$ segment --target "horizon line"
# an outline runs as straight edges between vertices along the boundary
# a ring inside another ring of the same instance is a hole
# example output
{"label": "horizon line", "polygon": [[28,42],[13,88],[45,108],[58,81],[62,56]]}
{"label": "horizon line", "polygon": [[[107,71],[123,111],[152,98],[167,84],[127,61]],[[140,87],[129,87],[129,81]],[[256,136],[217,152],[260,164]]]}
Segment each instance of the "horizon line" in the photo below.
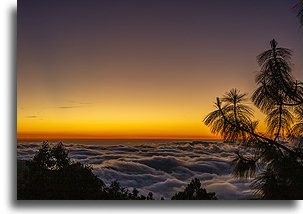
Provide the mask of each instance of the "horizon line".
{"label": "horizon line", "polygon": [[50,140],[71,140],[222,140],[222,138],[151,138],[153,137],[147,138],[48,138],[50,137],[42,138],[20,138],[16,137],[17,141],[26,140],[26,141],[31,140],[47,141]]}

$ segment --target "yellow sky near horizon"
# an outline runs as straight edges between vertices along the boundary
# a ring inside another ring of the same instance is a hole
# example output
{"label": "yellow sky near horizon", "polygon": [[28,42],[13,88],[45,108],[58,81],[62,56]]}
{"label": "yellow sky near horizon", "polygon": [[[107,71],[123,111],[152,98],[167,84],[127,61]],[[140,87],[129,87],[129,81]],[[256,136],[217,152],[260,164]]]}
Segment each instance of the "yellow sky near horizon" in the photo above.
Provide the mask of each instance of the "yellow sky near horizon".
{"label": "yellow sky near horizon", "polygon": [[[59,89],[51,90],[48,85],[38,84],[30,88],[26,85],[28,89],[22,91],[23,83],[18,84],[18,102],[17,127],[18,139],[51,139],[80,138],[111,139],[115,138],[122,139],[152,138],[161,139],[214,139],[219,137],[210,133],[209,128],[204,125],[202,121],[205,116],[214,109],[213,104],[216,96],[222,94],[226,86],[207,91],[206,85],[200,84],[195,84],[189,85],[185,88],[182,87],[183,80],[179,80],[174,88],[172,84],[162,85],[158,83],[157,86],[162,89],[160,92],[155,89],[151,89],[148,82],[145,87],[139,86],[134,87],[135,81],[130,81],[125,83],[125,88],[117,89],[116,87],[114,92],[111,88],[115,83],[103,88],[104,93],[93,93],[89,96],[81,95],[81,91],[85,89],[87,94],[89,89],[82,87],[76,88],[72,87],[75,93],[70,93],[71,90],[65,87],[65,90]],[[89,87],[99,87],[98,84],[91,81]],[[74,79],[75,83],[70,85],[80,84],[80,79]],[[63,91],[59,94],[56,94],[57,91]],[[196,82],[192,78],[191,82]],[[39,84],[42,80],[36,82]]]}
{"label": "yellow sky near horizon", "polygon": [[[148,102],[146,100],[130,101],[120,99],[115,102],[106,101],[102,103],[91,103],[79,104],[74,102],[50,103],[44,103],[44,105],[35,105],[31,108],[31,104],[27,103],[23,109],[18,108],[18,121],[17,125],[18,131],[18,138],[43,138],[45,134],[50,137],[67,138],[100,138],[214,138],[202,122],[203,117],[199,108],[193,106],[193,103],[179,104],[172,101],[162,102],[156,105],[155,100]],[[194,110],[189,111],[190,107]]]}
{"label": "yellow sky near horizon", "polygon": [[[18,65],[17,100],[18,104],[17,111],[17,129],[18,139],[27,139],[98,138],[115,138],[124,139],[141,138],[204,139],[217,138],[202,122],[203,118],[214,109],[213,104],[217,97],[221,97],[227,91],[235,87],[244,92],[252,93],[256,86],[254,82],[254,70],[258,69],[255,60],[247,60],[231,65],[227,63],[208,63],[204,61],[190,59],[190,63],[186,61],[176,61],[168,56],[166,62],[159,58],[153,58],[154,65],[150,60],[140,56],[132,57],[124,55],[118,56],[120,62],[105,60],[105,62],[80,60],[81,56],[75,55],[77,59],[75,64],[74,58],[63,60],[64,56],[56,56],[56,64],[50,65],[35,59],[30,63],[21,58]],[[255,119],[263,119],[262,115],[258,111]],[[32,58],[32,53],[28,50],[26,58]],[[221,71],[224,71],[227,75],[223,75]],[[228,60],[222,58],[222,62]]]}

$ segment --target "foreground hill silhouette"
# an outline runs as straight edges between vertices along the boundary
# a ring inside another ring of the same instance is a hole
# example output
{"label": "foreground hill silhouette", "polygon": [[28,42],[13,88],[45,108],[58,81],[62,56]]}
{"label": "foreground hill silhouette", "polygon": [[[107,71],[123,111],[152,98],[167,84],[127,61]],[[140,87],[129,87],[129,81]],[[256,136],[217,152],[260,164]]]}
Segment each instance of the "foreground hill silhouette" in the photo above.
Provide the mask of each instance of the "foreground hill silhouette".
{"label": "foreground hill silhouette", "polygon": [[[33,159],[25,161],[18,161],[17,186],[17,199],[20,200],[154,200],[152,191],[145,196],[139,193],[139,191],[135,188],[131,191],[126,188],[122,187],[118,181],[114,181],[108,186],[105,185],[103,181],[93,174],[91,167],[80,163],[71,161],[61,142],[53,147],[50,147],[48,143],[44,142],[40,149],[33,158]],[[177,200],[211,200],[216,199],[215,193],[207,193],[205,189],[201,188],[200,180],[195,179],[186,187],[184,191],[176,194],[172,199]]]}

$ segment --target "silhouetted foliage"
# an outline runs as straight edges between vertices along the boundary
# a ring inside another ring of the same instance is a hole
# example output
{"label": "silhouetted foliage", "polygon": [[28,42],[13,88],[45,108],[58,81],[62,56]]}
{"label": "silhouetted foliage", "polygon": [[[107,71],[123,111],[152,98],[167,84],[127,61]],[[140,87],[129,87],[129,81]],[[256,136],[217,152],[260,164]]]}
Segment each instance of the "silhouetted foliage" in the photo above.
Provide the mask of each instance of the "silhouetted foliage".
{"label": "silhouetted foliage", "polygon": [[171,199],[174,200],[217,200],[216,196],[214,192],[207,192],[206,189],[202,188],[199,179],[195,178],[185,187],[184,191],[176,193]]}
{"label": "silhouetted foliage", "polygon": [[62,142],[52,148],[45,141],[42,146],[32,160],[26,161],[27,170],[24,176],[22,184],[18,184],[18,199],[97,199],[102,197],[104,185],[103,181],[101,180],[92,173],[91,167],[78,163],[71,162],[68,155],[65,151]]}
{"label": "silhouetted foliage", "polygon": [[284,48],[277,47],[277,42],[273,39],[270,43],[272,48],[260,54],[257,58],[257,60],[261,68],[255,79],[258,87],[254,92],[251,98],[255,106],[268,116],[265,120],[267,129],[263,134],[257,130],[259,121],[253,121],[253,113],[250,107],[244,104],[246,100],[247,94],[242,94],[237,89],[233,89],[222,98],[218,98],[215,104],[216,110],[210,113],[205,117],[204,122],[209,127],[213,133],[221,135],[226,141],[239,143],[240,147],[250,151],[250,155],[244,155],[237,152],[235,159],[232,161],[233,167],[233,176],[240,178],[254,178],[252,185],[258,198],[265,199],[303,199],[303,151],[302,147],[303,135],[303,83],[294,79],[291,74],[291,50]]}
{"label": "silhouetted foliage", "polygon": [[286,155],[282,157],[276,158],[269,163],[266,169],[261,172],[252,182],[252,186],[255,190],[256,195],[263,199],[275,200],[284,199],[288,200],[299,199],[303,199],[303,187],[302,183],[303,169],[302,164],[291,156]]}
{"label": "silhouetted foliage", "polygon": [[297,4],[295,6],[296,12],[299,19],[300,20],[300,24],[303,25],[303,0],[297,0]]}
{"label": "silhouetted foliage", "polygon": [[68,157],[68,153],[66,152],[62,143],[60,143],[51,148],[47,142],[43,142],[43,144],[32,160],[26,161],[25,165],[19,162],[20,167],[18,175],[17,199],[36,200],[66,199],[71,200],[85,199],[90,200],[96,199],[115,200],[154,200],[151,191],[147,196],[139,195],[139,191],[135,189],[131,192],[126,188],[121,187],[118,181],[113,181],[110,186],[107,187],[101,179],[94,175],[90,166],[82,164],[78,162],[72,162]]}
{"label": "silhouetted foliage", "polygon": [[147,196],[141,195],[139,195],[139,192],[135,187],[131,193],[127,188],[121,187],[120,183],[117,181],[113,181],[109,187],[105,187],[104,190],[105,194],[103,199],[112,200],[155,200],[153,199],[153,195],[150,191]]}

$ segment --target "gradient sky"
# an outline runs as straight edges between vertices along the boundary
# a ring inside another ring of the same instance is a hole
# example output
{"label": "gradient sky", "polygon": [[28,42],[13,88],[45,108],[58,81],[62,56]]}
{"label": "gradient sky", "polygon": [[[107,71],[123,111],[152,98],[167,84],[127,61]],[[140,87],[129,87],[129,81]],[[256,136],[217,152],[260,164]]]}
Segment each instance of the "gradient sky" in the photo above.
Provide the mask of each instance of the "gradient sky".
{"label": "gradient sky", "polygon": [[[235,0],[69,0],[18,0],[18,9],[17,110],[17,131],[19,139],[32,138],[42,139],[61,138],[214,138],[201,121],[211,111],[216,97],[235,87],[250,94],[256,88],[254,77],[259,68],[256,62],[256,55],[269,48],[269,41],[274,38],[283,46],[293,50],[294,75],[298,78],[302,77],[302,36],[298,20],[293,9],[294,0],[255,0],[251,1]],[[256,118],[263,119],[258,112]]]}

